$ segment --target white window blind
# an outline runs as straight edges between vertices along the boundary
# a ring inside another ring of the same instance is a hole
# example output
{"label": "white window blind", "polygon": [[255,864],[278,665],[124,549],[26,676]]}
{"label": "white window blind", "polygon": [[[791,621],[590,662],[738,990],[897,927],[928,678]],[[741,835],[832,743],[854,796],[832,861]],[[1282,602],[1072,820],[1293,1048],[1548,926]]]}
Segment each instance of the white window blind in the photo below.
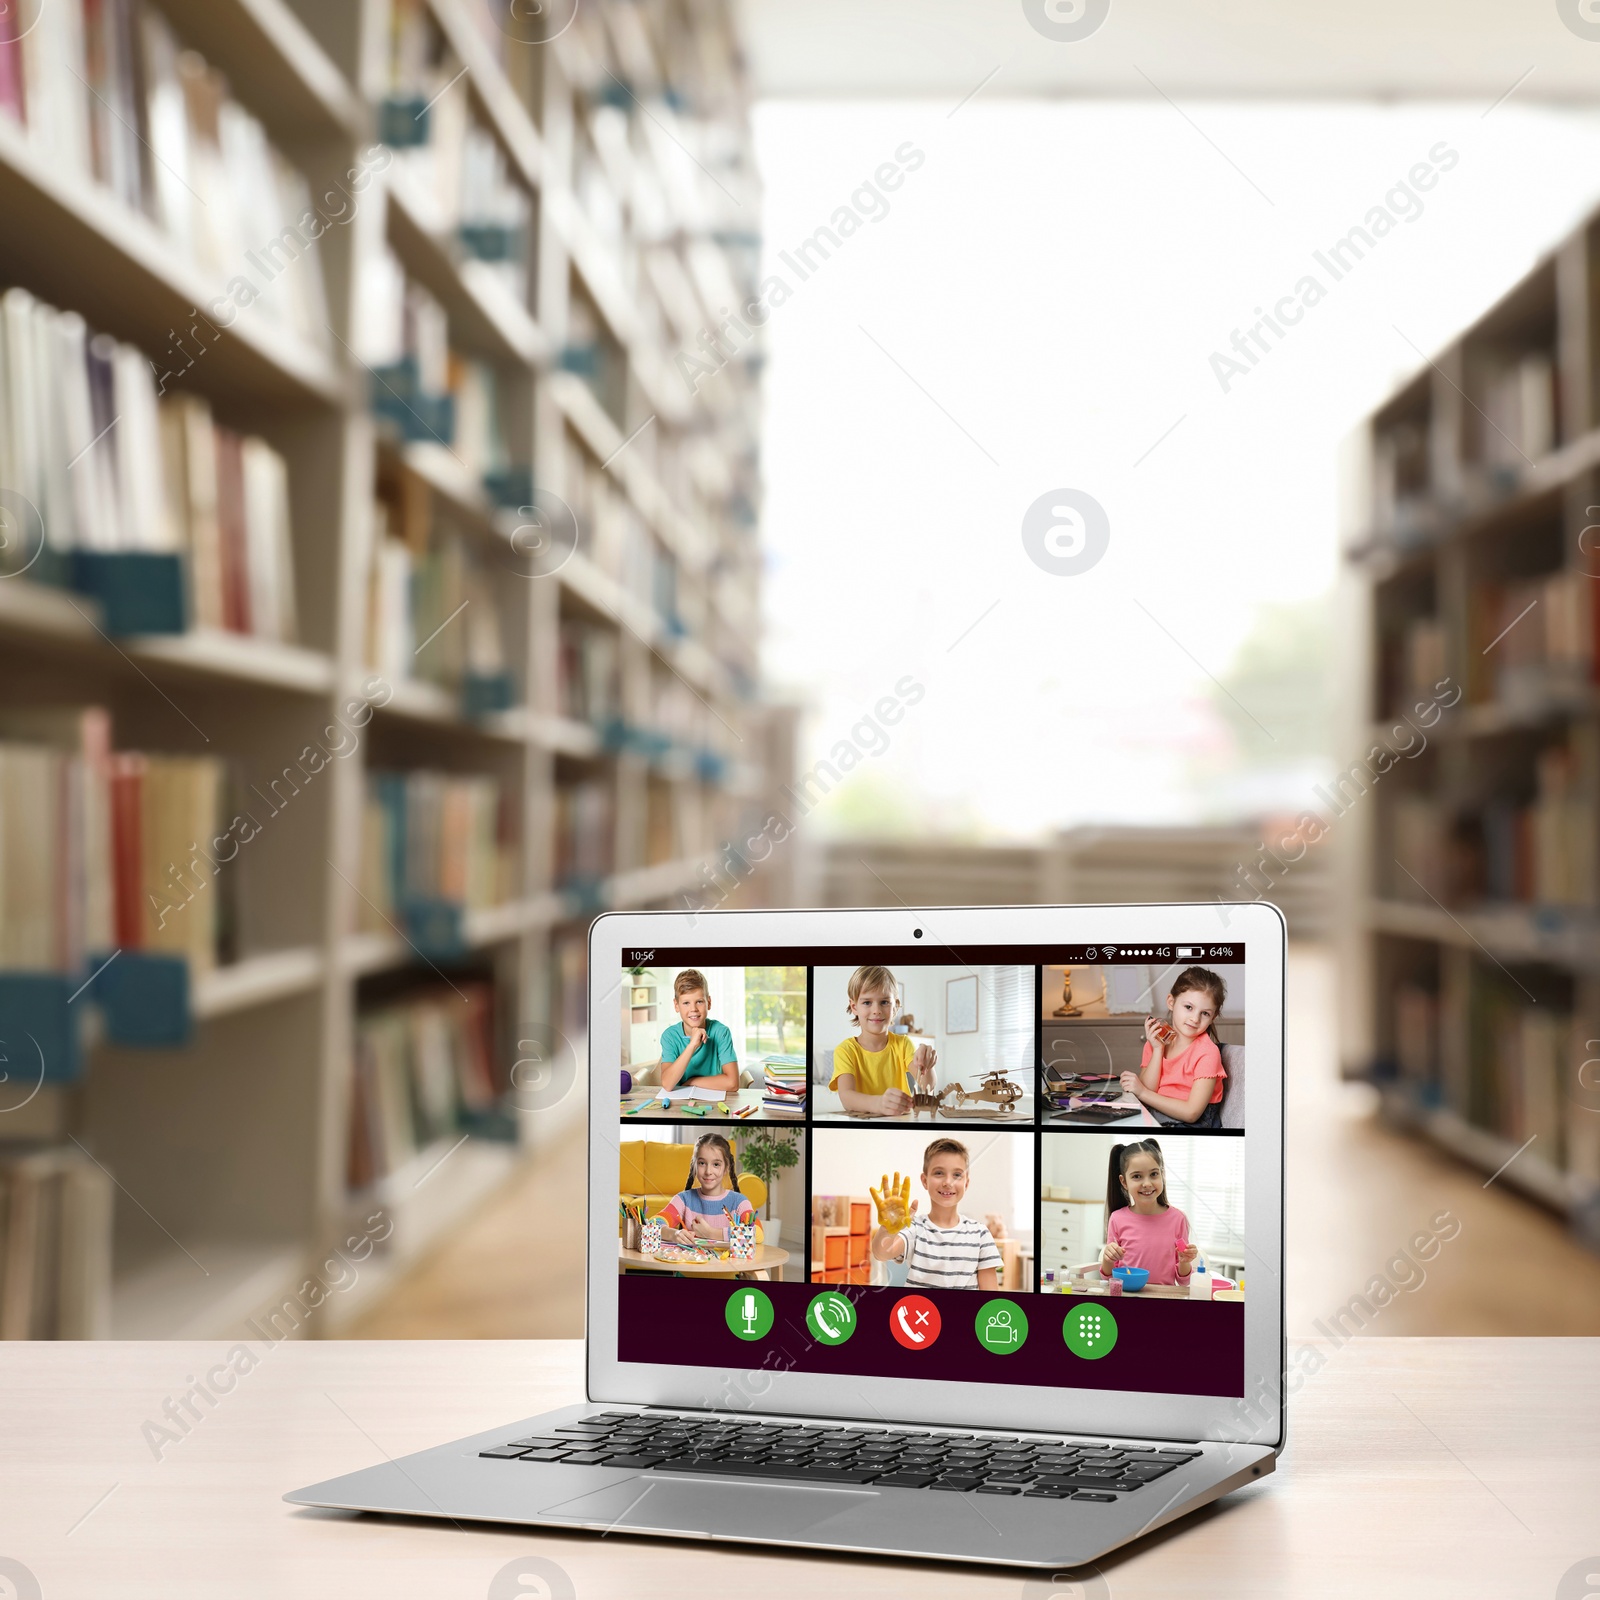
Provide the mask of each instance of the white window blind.
{"label": "white window blind", "polygon": [[1244,1257],[1244,1154],[1242,1138],[1177,1137],[1161,1139],[1170,1202],[1183,1210],[1188,1218],[1191,1242],[1234,1261]]}
{"label": "white window blind", "polygon": [[1033,1041],[1034,969],[1021,966],[985,966],[980,968],[979,1020],[985,1070],[1002,1070],[1013,1075],[1025,1087],[1030,1087],[1034,1066],[1031,1058]]}

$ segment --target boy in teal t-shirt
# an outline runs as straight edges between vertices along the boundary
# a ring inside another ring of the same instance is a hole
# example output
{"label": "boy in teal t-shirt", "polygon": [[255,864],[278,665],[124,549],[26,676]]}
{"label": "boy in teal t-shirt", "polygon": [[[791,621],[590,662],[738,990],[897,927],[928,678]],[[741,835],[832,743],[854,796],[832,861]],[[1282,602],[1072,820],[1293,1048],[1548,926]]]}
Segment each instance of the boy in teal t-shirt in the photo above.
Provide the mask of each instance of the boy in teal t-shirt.
{"label": "boy in teal t-shirt", "polygon": [[739,1086],[739,1068],[731,1033],[725,1025],[709,1016],[709,994],[704,976],[696,969],[685,969],[674,979],[674,1007],[680,1021],[664,1031],[661,1041],[661,1086],[664,1091],[691,1082],[698,1088],[736,1090]]}

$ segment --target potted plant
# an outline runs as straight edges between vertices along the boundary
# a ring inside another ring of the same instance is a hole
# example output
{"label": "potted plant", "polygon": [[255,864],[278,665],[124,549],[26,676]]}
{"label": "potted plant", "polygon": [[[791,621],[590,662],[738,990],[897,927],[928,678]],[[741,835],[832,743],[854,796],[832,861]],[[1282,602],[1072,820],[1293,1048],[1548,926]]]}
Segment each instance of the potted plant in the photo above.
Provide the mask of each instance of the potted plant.
{"label": "potted plant", "polygon": [[793,1131],[758,1125],[743,1143],[738,1159],[742,1169],[761,1179],[767,1188],[766,1202],[763,1214],[764,1234],[767,1240],[776,1246],[781,1232],[781,1216],[777,1221],[777,1234],[773,1228],[772,1198],[775,1179],[780,1171],[799,1165],[799,1156]]}

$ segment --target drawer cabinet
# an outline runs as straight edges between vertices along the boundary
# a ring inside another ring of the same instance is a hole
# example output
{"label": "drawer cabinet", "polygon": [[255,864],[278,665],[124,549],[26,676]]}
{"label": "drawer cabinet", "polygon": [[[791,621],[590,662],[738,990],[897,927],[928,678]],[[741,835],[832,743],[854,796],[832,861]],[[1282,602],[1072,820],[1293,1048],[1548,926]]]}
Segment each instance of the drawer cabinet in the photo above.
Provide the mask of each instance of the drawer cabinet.
{"label": "drawer cabinet", "polygon": [[1086,1200],[1056,1201],[1046,1200],[1041,1203],[1040,1235],[1037,1250],[1041,1270],[1051,1270],[1060,1275],[1066,1268],[1082,1264],[1095,1258],[1104,1242],[1105,1206],[1103,1201]]}

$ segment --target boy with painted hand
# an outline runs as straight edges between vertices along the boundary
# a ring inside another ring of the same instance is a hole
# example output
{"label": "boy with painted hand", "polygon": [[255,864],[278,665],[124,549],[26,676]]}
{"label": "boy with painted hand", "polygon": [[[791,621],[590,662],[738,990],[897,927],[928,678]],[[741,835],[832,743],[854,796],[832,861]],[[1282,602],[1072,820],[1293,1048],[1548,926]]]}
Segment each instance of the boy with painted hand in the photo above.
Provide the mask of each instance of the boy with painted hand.
{"label": "boy with painted hand", "polygon": [[929,1201],[929,1213],[918,1216],[919,1201],[910,1200],[910,1177],[880,1178],[880,1189],[868,1189],[877,1207],[878,1224],[871,1237],[870,1252],[874,1260],[905,1261],[907,1287],[996,1290],[1003,1257],[986,1225],[958,1211],[968,1187],[970,1159],[964,1143],[944,1136],[931,1142],[925,1150],[921,1180]]}
{"label": "boy with painted hand", "polygon": [[665,1030],[661,1039],[660,1085],[663,1092],[690,1083],[699,1088],[737,1090],[740,1085],[740,1071],[732,1036],[725,1024],[710,1017],[708,985],[703,973],[695,969],[685,969],[676,975],[673,985],[673,1002],[679,1021]]}

